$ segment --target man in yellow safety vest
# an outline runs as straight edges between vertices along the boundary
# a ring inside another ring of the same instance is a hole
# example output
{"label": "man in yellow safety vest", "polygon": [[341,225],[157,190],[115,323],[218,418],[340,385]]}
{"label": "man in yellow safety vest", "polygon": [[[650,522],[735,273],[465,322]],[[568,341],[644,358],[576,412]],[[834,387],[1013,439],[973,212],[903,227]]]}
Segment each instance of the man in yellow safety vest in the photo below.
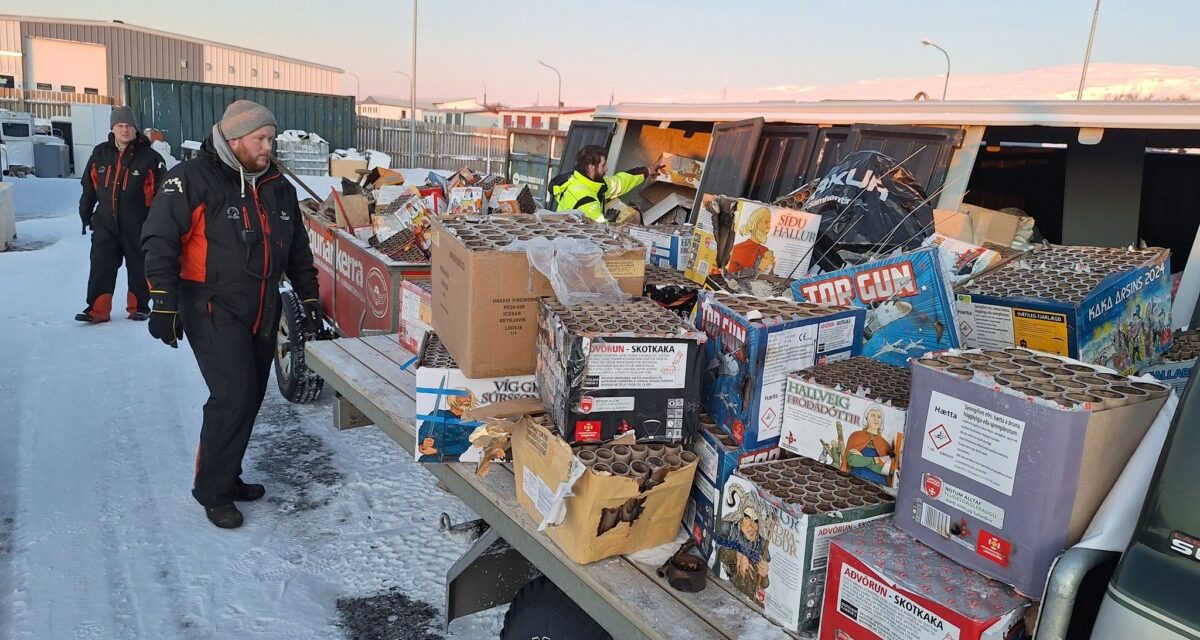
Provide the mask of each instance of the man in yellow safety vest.
{"label": "man in yellow safety vest", "polygon": [[662,167],[639,167],[607,177],[607,150],[599,145],[588,145],[581,149],[576,159],[574,172],[568,176],[561,176],[550,183],[550,190],[555,202],[555,211],[579,210],[584,216],[598,223],[608,223],[604,213],[606,201],[629,193],[658,172]]}

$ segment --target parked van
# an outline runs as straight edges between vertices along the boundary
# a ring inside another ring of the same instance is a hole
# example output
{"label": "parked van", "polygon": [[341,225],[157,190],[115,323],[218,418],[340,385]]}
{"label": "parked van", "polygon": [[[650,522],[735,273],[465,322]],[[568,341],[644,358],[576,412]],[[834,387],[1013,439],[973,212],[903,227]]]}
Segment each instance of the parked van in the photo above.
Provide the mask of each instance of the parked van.
{"label": "parked van", "polygon": [[4,142],[7,152],[10,172],[20,167],[32,171],[35,165],[33,144],[34,126],[34,118],[32,114],[0,109],[0,139]]}

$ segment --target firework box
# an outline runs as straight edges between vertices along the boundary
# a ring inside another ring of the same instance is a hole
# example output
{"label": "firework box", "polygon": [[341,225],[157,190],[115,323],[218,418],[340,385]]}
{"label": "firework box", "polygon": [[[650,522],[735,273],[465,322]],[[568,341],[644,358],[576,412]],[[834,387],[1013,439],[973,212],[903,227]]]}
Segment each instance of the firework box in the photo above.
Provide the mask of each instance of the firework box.
{"label": "firework box", "polygon": [[431,330],[431,284],[427,281],[420,281],[402,280],[400,286],[400,321],[398,340],[404,348],[414,353],[418,353],[427,333]]}
{"label": "firework box", "polygon": [[655,180],[694,188],[698,188],[705,162],[664,152],[659,157],[656,164],[663,166],[663,170],[654,177]]}
{"label": "firework box", "polygon": [[992,378],[980,374],[970,381],[913,360],[912,390],[905,430],[904,470],[898,487],[896,525],[918,540],[963,565],[1015,587],[1019,592],[1036,597],[1041,594],[1053,560],[1078,540],[1157,415],[1166,398],[1150,399],[1107,409],[1068,408],[996,385]]}
{"label": "firework box", "polygon": [[791,286],[794,299],[827,304],[851,305],[866,309],[863,354],[897,366],[905,366],[908,357],[961,346],[955,318],[951,286],[941,266],[936,248],[930,247],[824,274],[795,280]]}
{"label": "firework box", "polygon": [[495,200],[499,212],[510,214],[531,214],[535,212],[537,207],[528,185],[514,185],[500,188],[496,193]]}
{"label": "firework box", "polygon": [[[709,335],[705,351],[707,363],[703,377],[703,398],[708,412],[716,422],[728,431],[738,445],[752,450],[777,445],[783,422],[785,381],[789,372],[810,367],[821,361],[851,357],[860,353],[864,311],[845,307],[815,308],[802,314],[763,317],[761,311],[737,311],[744,302],[758,300],[747,296],[704,293],[696,317],[697,327]],[[771,301],[789,309],[796,304],[789,301]]]}
{"label": "firework box", "polygon": [[[875,485],[857,478],[839,477],[844,484],[861,491],[871,486],[875,493],[861,505],[819,511],[811,507],[785,503],[747,475],[750,471],[812,461],[795,458],[743,467],[730,476],[721,494],[722,513],[718,520],[713,562],[714,572],[763,610],[765,616],[786,629],[796,632],[816,630],[820,615],[830,543],[835,536],[891,514],[894,507],[890,497]],[[828,475],[837,476],[835,471],[827,470]]]}
{"label": "firework box", "polygon": [[783,427],[780,445],[784,449],[829,465],[856,476],[894,489],[900,466],[900,456],[906,416],[905,409],[865,393],[857,385],[833,386],[815,381],[806,370],[789,374],[786,384]]}
{"label": "firework box", "polygon": [[675,313],[685,320],[691,319],[699,299],[700,285],[688,279],[681,273],[672,269],[647,264],[646,271],[644,296],[652,300],[661,306]]}
{"label": "firework box", "polygon": [[1175,331],[1171,347],[1162,357],[1163,362],[1143,367],[1139,372],[1143,374],[1148,374],[1172,388],[1178,396],[1182,396],[1198,359],[1196,355],[1200,346],[1200,331]]}
{"label": "firework box", "polygon": [[714,558],[712,554],[717,521],[721,514],[720,491],[735,470],[751,464],[775,460],[780,457],[781,449],[775,446],[749,451],[737,446],[727,434],[714,424],[706,425],[703,419],[692,449],[698,456],[698,466],[694,484],[684,520],[685,527],[706,558]]}
{"label": "firework box", "polygon": [[1016,640],[1024,637],[1024,615],[1031,602],[1005,585],[963,567],[910,537],[889,522],[881,520],[864,525],[832,539],[820,627],[820,640]]}
{"label": "firework box", "polygon": [[987,349],[1019,346],[1113,368],[1124,374],[1131,374],[1160,359],[1170,346],[1171,279],[1169,250],[1160,249],[1150,253],[1142,266],[1109,275],[1079,303],[1034,297],[1000,297],[960,291],[957,297],[957,316],[966,347]]}
{"label": "firework box", "polygon": [[[632,431],[639,442],[691,442],[699,421],[700,366],[706,335],[693,329],[674,314],[645,299],[637,298],[621,305],[579,305],[567,308],[544,299],[539,302],[536,373],[545,409],[570,443],[601,443]],[[565,315],[583,307],[596,309],[613,318],[606,326],[589,327]],[[655,332],[655,323],[663,329]]]}
{"label": "firework box", "polygon": [[[729,276],[750,277],[761,274],[790,278],[807,273],[821,220],[820,215],[776,206],[746,199],[722,199],[706,194],[698,217],[695,232],[695,249],[687,270],[689,278],[701,282],[715,268],[721,269]],[[715,227],[713,210],[721,206],[718,202],[727,202],[732,208],[732,242],[727,255],[721,255],[715,239],[718,234]]]}
{"label": "firework box", "polygon": [[[446,229],[451,220],[462,220],[464,224],[485,228],[487,219],[506,217],[493,215],[477,221],[466,216],[435,220],[433,224],[432,279],[433,325],[465,373],[474,378],[532,374],[536,370],[537,298],[555,295],[547,278],[531,266],[524,251],[503,251],[497,248],[471,248]],[[643,294],[645,266],[644,247],[627,236],[568,214],[542,217],[537,219],[574,225],[620,247],[605,248],[603,259],[608,271],[624,292],[632,296]]]}
{"label": "firework box", "polygon": [[455,187],[450,189],[447,210],[449,214],[478,213],[487,213],[484,207],[484,191],[482,187],[468,187]]}
{"label": "firework box", "polygon": [[473,379],[466,377],[458,367],[435,333],[430,333],[421,350],[419,362],[416,369],[415,400],[417,434],[414,455],[418,462],[478,462],[482,452],[470,444],[468,437],[475,428],[484,425],[481,421],[463,420],[463,414],[470,409],[514,398],[537,397],[536,381],[532,375]]}
{"label": "firework box", "polygon": [[[613,556],[626,554],[668,543],[676,538],[696,468],[695,462],[666,473],[661,483],[642,491],[637,480],[623,476],[600,476],[583,465],[575,456],[570,446],[555,433],[525,417],[518,423],[512,438],[513,468],[517,501],[546,534],[575,562],[583,564]],[[598,535],[605,511],[621,510],[638,514],[631,522],[626,520]]]}
{"label": "firework box", "polygon": [[693,230],[691,226],[657,225],[626,225],[621,229],[647,246],[647,264],[669,268],[679,271],[685,270],[690,257],[693,238]]}

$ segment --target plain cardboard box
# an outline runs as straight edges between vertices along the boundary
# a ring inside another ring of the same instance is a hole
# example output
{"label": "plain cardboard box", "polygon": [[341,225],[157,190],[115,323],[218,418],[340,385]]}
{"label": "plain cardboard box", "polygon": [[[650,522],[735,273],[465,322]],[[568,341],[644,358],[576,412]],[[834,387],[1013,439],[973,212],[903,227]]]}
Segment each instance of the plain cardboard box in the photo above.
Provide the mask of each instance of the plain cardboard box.
{"label": "plain cardboard box", "polygon": [[[529,265],[526,254],[518,251],[469,250],[458,238],[448,232],[440,220],[434,220],[432,238],[433,326],[468,377],[481,378],[511,375],[529,375],[535,372],[538,298],[555,295],[548,280]],[[604,262],[622,290],[633,297],[643,293],[645,267],[644,248],[626,236],[631,248],[605,253]],[[572,220],[582,225],[593,224],[570,215],[561,215],[553,219]]]}
{"label": "plain cardboard box", "polygon": [[[518,502],[546,534],[575,562],[584,564],[665,544],[676,538],[698,463],[694,462],[666,474],[661,483],[642,492],[637,481],[629,477],[597,475],[579,461],[569,445],[556,434],[528,418],[522,418],[514,430],[512,442],[513,466]],[[604,511],[640,506],[641,513],[630,523],[623,522],[597,536]]]}
{"label": "plain cardboard box", "polygon": [[896,525],[925,544],[965,566],[1011,585],[1023,593],[1037,597],[1042,591],[1053,560],[1080,537],[1166,401],[1161,398],[1091,412],[1078,408],[1068,409],[1005,390],[980,374],[977,380],[965,380],[913,360],[912,389],[905,430],[905,447],[896,508]]}
{"label": "plain cardboard box", "polygon": [[964,242],[980,245],[986,242],[1006,247],[1011,247],[1022,224],[1024,217],[973,205],[961,204],[958,209],[934,209],[934,228],[936,232]]}
{"label": "plain cardboard box", "polygon": [[368,170],[368,161],[361,159],[335,158],[331,158],[329,162],[329,176],[335,178],[344,178],[356,182],[362,177],[356,172],[359,170]]}
{"label": "plain cardboard box", "polygon": [[1031,603],[1005,585],[969,570],[911,538],[888,521],[881,519],[832,538],[820,628],[820,640],[901,640],[954,638],[958,640],[1015,640],[1024,636],[1024,613]]}

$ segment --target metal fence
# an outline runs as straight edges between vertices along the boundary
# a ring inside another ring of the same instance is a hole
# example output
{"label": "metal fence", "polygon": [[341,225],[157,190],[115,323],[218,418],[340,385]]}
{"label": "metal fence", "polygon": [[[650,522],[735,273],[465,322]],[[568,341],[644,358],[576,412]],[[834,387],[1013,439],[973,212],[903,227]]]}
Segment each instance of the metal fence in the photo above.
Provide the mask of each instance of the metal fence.
{"label": "metal fence", "polygon": [[120,105],[120,99],[108,96],[50,91],[0,88],[0,107],[14,111],[31,113],[37,118],[70,117],[72,103]]}
{"label": "metal fence", "polygon": [[[456,170],[465,165],[479,172],[505,172],[508,153],[508,135],[506,129],[424,122],[417,122],[415,131],[416,163],[418,167],[433,169]],[[358,116],[357,121],[357,149],[372,149],[391,155],[393,167],[406,167],[410,165],[410,122],[406,120],[390,120]]]}

